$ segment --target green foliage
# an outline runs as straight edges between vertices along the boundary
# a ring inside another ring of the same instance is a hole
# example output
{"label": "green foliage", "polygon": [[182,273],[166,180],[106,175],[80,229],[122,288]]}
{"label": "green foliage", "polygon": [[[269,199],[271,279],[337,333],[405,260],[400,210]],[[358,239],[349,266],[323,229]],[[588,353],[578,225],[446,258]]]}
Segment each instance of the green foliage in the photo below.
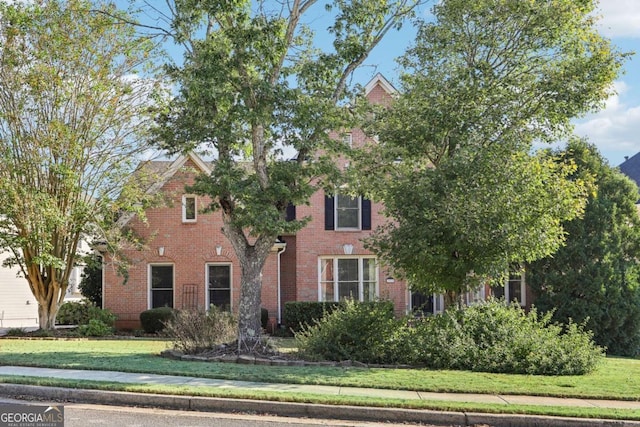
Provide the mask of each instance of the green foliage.
{"label": "green foliage", "polygon": [[554,320],[567,324],[573,321],[586,324],[586,328],[594,332],[594,341],[605,348],[610,355],[637,356],[640,352],[640,262],[637,258],[640,248],[640,218],[635,204],[640,198],[636,185],[616,169],[609,166],[594,146],[582,141],[571,141],[566,148],[554,155],[575,162],[578,167],[571,179],[582,179],[586,176],[595,176],[597,188],[590,196],[583,217],[562,224],[567,232],[566,244],[552,256],[535,262],[527,267],[527,282],[537,296],[536,304],[541,311],[552,311]]}
{"label": "green foliage", "polygon": [[424,319],[417,324],[413,343],[420,348],[418,362],[428,367],[442,369],[454,369],[502,373],[514,373],[544,375],[581,375],[594,370],[604,351],[593,343],[591,332],[585,331],[583,326],[572,323],[564,327],[551,323],[551,314],[540,317],[535,309],[526,314],[518,304],[506,305],[504,301],[490,300],[483,303],[460,309],[447,310],[444,314]]}
{"label": "green foliage", "polygon": [[78,328],[78,333],[83,336],[87,336],[98,337],[107,336],[113,334],[114,330],[113,326],[111,326],[98,319],[92,319],[86,324],[80,325]]}
{"label": "green foliage", "polygon": [[141,212],[148,197],[143,190],[131,188],[130,175],[141,154],[149,148],[136,137],[150,128],[150,119],[147,98],[155,93],[156,84],[139,79],[153,64],[154,43],[138,34],[128,18],[110,2],[82,0],[53,0],[42,2],[1,2],[0,55],[0,141],[0,246],[17,255],[8,259],[5,263],[19,266],[39,301],[39,324],[44,329],[54,328],[56,308],[63,302],[70,273],[78,261],[76,251],[79,238],[96,235],[114,242],[120,234],[113,223],[113,212]]}
{"label": "green foliage", "polygon": [[[287,222],[286,209],[289,204],[304,205],[318,189],[334,185],[338,170],[332,156],[345,148],[329,138],[328,130],[352,128],[352,115],[342,105],[350,100],[354,91],[347,84],[352,74],[389,30],[400,25],[410,15],[418,0],[379,1],[375,0],[331,2],[335,19],[323,36],[323,43],[317,44],[313,33],[305,23],[317,16],[314,2],[294,2],[283,8],[273,8],[270,1],[236,2],[209,0],[194,2],[175,1],[172,28],[178,41],[190,45],[181,67],[171,69],[180,89],[169,105],[159,107],[158,124],[155,135],[158,145],[174,152],[189,150],[206,143],[211,151],[218,153],[216,166],[211,175],[200,177],[188,191],[212,197],[211,208],[224,211],[225,231],[242,265],[263,266],[277,236],[296,232],[308,222],[309,217]],[[257,339],[260,326],[260,289],[259,268],[242,270],[243,297],[238,308],[241,340]],[[294,150],[298,156],[292,161],[284,161],[284,150]],[[331,46],[323,51],[315,47]]]}
{"label": "green foliage", "polygon": [[117,317],[107,309],[103,309],[81,301],[79,302],[73,301],[64,303],[59,309],[57,319],[58,324],[69,325],[86,325],[92,320],[97,320],[109,326],[113,326]]}
{"label": "green foliage", "polygon": [[143,330],[144,329],[145,333],[152,334],[158,333],[164,330],[166,325],[173,317],[175,313],[175,310],[169,307],[160,307],[147,310],[140,313],[140,319]]}
{"label": "green foliage", "polygon": [[196,354],[211,349],[217,344],[228,343],[235,339],[237,332],[237,321],[231,313],[220,309],[212,305],[209,311],[205,312],[201,310],[178,310],[174,314],[166,323],[164,333],[172,340],[174,348],[188,354]]}
{"label": "green foliage", "polygon": [[591,333],[575,323],[563,327],[550,322],[551,314],[540,317],[534,309],[528,314],[517,304],[507,305],[502,301],[491,300],[461,309],[449,309],[444,314],[418,319],[394,319],[383,306],[369,306],[350,302],[318,321],[314,326],[306,327],[295,336],[301,355],[314,360],[356,360],[367,363],[406,364],[436,369],[451,369],[501,373],[513,373],[543,375],[579,375],[591,372],[602,358],[603,350],[593,343]]}
{"label": "green foliage", "polygon": [[374,119],[366,128],[382,142],[365,153],[354,153],[353,182],[369,185],[369,190],[388,207],[389,224],[369,243],[381,258],[385,258],[420,291],[463,291],[476,284],[474,279],[500,278],[512,263],[535,260],[551,254],[563,243],[564,233],[560,223],[578,216],[584,205],[584,182],[566,180],[572,164],[558,165],[540,155],[530,156],[535,141],[553,142],[571,134],[571,120],[601,106],[609,94],[625,56],[617,51],[598,33],[593,16],[595,1],[552,0],[548,1],[444,0],[435,5],[433,18],[419,22],[416,43],[400,60],[404,70],[401,92],[391,107],[366,116]]}
{"label": "green foliage", "polygon": [[24,336],[28,333],[27,332],[24,328],[11,328],[7,330],[6,334],[7,336],[18,337]]}
{"label": "green foliage", "polygon": [[311,326],[305,326],[295,336],[300,354],[304,357],[323,360],[355,360],[366,363],[386,363],[387,346],[391,338],[395,323],[392,302],[359,303],[352,300],[344,300],[339,307],[330,313],[326,313]]}
{"label": "green foliage", "polygon": [[313,325],[327,314],[329,314],[339,307],[340,303],[338,302],[317,302],[297,301],[295,302],[286,302],[284,306],[283,320],[288,329],[295,333],[301,330],[305,325]]}
{"label": "green foliage", "polygon": [[82,295],[94,305],[97,307],[102,307],[102,257],[96,254],[92,254],[85,257],[85,266],[82,272],[79,288]]}

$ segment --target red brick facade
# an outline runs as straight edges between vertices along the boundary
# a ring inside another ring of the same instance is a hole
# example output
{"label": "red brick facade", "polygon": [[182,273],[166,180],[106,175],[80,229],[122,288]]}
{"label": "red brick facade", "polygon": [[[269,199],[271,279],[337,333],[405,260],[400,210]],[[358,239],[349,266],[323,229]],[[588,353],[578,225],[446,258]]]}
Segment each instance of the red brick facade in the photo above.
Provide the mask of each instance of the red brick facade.
{"label": "red brick facade", "polygon": [[[198,211],[196,221],[183,222],[183,198],[186,194],[184,186],[192,183],[197,172],[207,172],[207,166],[196,156],[192,154],[164,165],[165,171],[171,171],[158,182],[163,185],[157,189],[171,201],[162,207],[148,209],[145,223],[134,217],[126,224],[148,242],[144,250],[132,250],[125,252],[131,263],[126,284],[109,260],[105,260],[103,305],[117,315],[117,326],[121,328],[140,328],[139,314],[152,307],[151,266],[172,266],[172,300],[174,308],[209,307],[208,278],[209,266],[228,266],[231,276],[230,304],[232,311],[238,307],[240,283],[240,268],[230,243],[222,233],[222,218],[220,212],[204,213],[200,211],[209,201],[199,195],[196,199]],[[284,304],[289,301],[322,301],[320,273],[321,263],[330,263],[332,259],[357,260],[367,257],[367,264],[373,255],[363,247],[361,239],[369,235],[371,230],[325,230],[325,193],[319,192],[312,196],[309,206],[297,206],[297,218],[308,216],[312,218],[308,225],[295,235],[283,237],[284,245],[276,246],[264,266],[262,280],[262,306],[268,310],[271,324],[281,323]],[[377,297],[394,301],[397,314],[405,314],[408,308],[408,291],[405,283],[390,276],[384,267],[377,265],[374,278],[367,278],[375,283]],[[367,95],[372,103],[390,103],[392,88],[380,75],[367,86]],[[370,216],[371,229],[383,223],[379,205],[372,202]],[[365,143],[365,134],[355,129],[352,133],[352,144],[356,146]]]}

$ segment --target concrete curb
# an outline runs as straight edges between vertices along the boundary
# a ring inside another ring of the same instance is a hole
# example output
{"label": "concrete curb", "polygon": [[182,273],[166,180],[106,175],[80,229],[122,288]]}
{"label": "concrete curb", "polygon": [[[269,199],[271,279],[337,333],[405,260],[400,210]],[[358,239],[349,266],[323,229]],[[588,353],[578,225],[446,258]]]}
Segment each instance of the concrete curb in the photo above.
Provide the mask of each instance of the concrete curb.
{"label": "concrete curb", "polygon": [[48,400],[121,406],[136,406],[207,412],[247,412],[282,416],[361,421],[423,423],[447,426],[465,426],[488,425],[494,427],[640,427],[640,421],[589,419],[509,414],[490,414],[406,409],[312,404],[241,399],[151,394],[23,385],[13,384],[0,384],[0,395],[15,397],[28,397]]}

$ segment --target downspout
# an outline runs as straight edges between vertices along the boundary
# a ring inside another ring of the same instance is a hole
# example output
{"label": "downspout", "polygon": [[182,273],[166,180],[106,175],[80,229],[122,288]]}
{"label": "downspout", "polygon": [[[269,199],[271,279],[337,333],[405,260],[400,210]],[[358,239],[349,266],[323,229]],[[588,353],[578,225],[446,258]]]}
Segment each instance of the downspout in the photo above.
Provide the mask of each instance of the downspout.
{"label": "downspout", "polygon": [[280,325],[282,324],[281,313],[281,256],[286,250],[286,244],[284,244],[278,252],[277,267],[278,272],[277,275],[277,324]]}

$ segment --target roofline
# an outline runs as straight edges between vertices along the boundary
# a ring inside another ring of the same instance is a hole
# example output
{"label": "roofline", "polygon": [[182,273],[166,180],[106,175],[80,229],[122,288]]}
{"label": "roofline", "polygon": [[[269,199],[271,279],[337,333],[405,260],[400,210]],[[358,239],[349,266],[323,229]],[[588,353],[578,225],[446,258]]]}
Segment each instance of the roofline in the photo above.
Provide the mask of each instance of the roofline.
{"label": "roofline", "polygon": [[[169,180],[172,177],[186,164],[187,160],[191,159],[202,172],[208,175],[210,175],[212,171],[210,167],[196,154],[190,151],[185,155],[181,155],[175,160],[171,164],[160,176],[158,180],[151,185],[145,192],[145,194],[153,194],[160,190]],[[135,215],[135,213],[130,212],[123,215],[116,223],[118,227],[124,227]]]}
{"label": "roofline", "polygon": [[372,91],[374,87],[378,84],[389,94],[397,94],[398,92],[396,88],[380,73],[377,73],[367,84],[365,87],[365,94],[368,95]]}

